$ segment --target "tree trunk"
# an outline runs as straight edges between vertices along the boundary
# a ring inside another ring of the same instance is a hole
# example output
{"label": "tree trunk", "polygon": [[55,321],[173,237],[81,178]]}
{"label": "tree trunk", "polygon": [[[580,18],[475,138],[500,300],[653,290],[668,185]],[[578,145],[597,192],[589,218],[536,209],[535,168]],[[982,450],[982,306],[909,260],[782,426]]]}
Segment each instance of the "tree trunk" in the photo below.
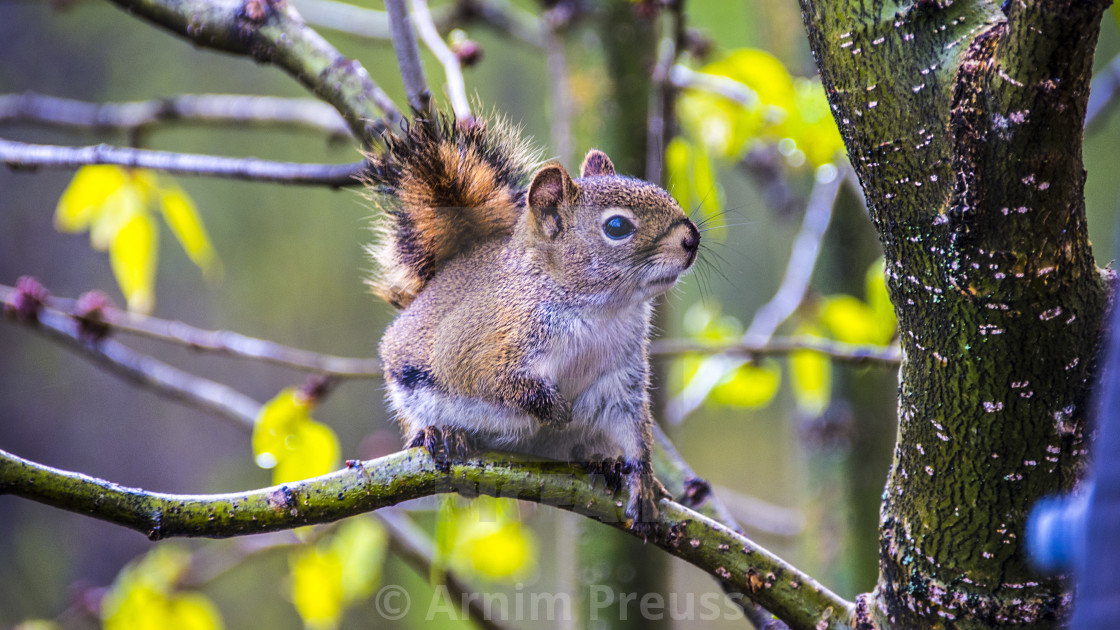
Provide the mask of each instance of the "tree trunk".
{"label": "tree trunk", "polygon": [[879,583],[874,592],[859,599],[859,620],[880,627],[999,626],[1050,627],[1064,614],[1067,598],[1059,579],[1041,579],[1028,565],[1023,542],[1026,516],[1037,498],[1071,488],[1084,461],[1087,406],[1107,290],[1094,262],[1085,226],[1081,140],[1092,62],[1101,15],[1109,2],[1093,0],[985,2],[978,0],[920,0],[910,4],[838,0],[800,0],[811,45],[852,162],[860,178],[886,255],[888,284],[899,322],[905,359],[900,374],[898,439],[881,511]]}

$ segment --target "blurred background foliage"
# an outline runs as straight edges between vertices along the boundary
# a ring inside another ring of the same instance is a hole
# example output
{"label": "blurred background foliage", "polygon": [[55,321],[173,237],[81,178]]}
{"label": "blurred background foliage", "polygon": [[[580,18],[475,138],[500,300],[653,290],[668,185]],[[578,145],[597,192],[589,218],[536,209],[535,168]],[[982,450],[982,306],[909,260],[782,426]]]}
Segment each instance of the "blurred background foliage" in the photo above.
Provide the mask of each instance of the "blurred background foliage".
{"label": "blurred background foliage", "polygon": [[[393,311],[367,294],[363,281],[370,208],[358,192],[246,183],[100,167],[81,171],[0,172],[0,284],[31,274],[59,297],[100,288],[124,306],[209,329],[226,329],[324,353],[370,357]],[[371,517],[263,540],[150,543],[129,530],[0,495],[0,628],[37,618],[69,628],[349,627],[385,624],[368,596],[383,584],[403,585],[415,602],[396,627],[421,627],[441,571],[452,570],[489,592],[560,592],[601,579],[572,566],[573,518],[544,507],[492,500],[434,499],[418,502],[416,515],[434,537],[432,574],[418,575],[390,552],[384,526]],[[739,340],[755,312],[778,290],[814,179],[841,174],[842,149],[808,51],[796,2],[688,2],[687,23],[703,42],[680,60],[685,69],[748,87],[730,98],[707,89],[683,91],[676,103],[680,131],[665,145],[663,183],[705,225],[705,250],[699,269],[662,301],[661,337],[716,342]],[[0,448],[48,464],[158,491],[196,493],[247,489],[330,470],[343,459],[376,457],[401,447],[376,381],[347,381],[320,403],[300,394],[306,376],[292,370],[130,339],[131,346],[267,402],[252,436],[240,426],[133,387],[15,324],[0,328]],[[728,374],[696,412],[667,431],[698,474],[709,480],[752,535],[847,598],[874,586],[878,506],[895,436],[893,369],[836,365],[814,352],[749,363]],[[200,49],[137,20],[105,2],[0,0],[0,94],[28,91],[95,102],[143,100],[188,92],[306,96],[297,83],[273,68]],[[883,290],[877,240],[850,185],[840,191],[806,300],[778,331],[859,344],[889,344],[894,333],[893,315]],[[476,101],[515,120],[553,157],[545,53],[474,23],[463,31],[485,54],[465,75]],[[357,159],[354,145],[305,131],[165,124],[145,135],[145,148],[306,162],[348,162]],[[603,112],[615,107],[604,87],[605,63],[597,29],[578,23],[563,34],[573,115],[572,154],[601,144]],[[1087,206],[1099,264],[1109,264],[1118,193],[1114,158],[1120,150],[1120,116],[1095,128],[1086,140]],[[400,105],[405,101],[390,43],[321,30],[344,54],[358,59]],[[0,120],[3,138],[46,144],[128,143],[123,134],[80,132]],[[668,399],[685,387],[704,359],[699,353],[663,360],[658,391]],[[670,588],[677,593],[717,593],[716,583],[681,561],[671,561]],[[1096,67],[1103,68],[1120,50],[1117,29],[1110,19],[1103,26]],[[442,84],[441,68],[424,52],[429,81]],[[534,12],[540,7],[526,0],[514,4]],[[622,585],[639,576],[611,576]]]}

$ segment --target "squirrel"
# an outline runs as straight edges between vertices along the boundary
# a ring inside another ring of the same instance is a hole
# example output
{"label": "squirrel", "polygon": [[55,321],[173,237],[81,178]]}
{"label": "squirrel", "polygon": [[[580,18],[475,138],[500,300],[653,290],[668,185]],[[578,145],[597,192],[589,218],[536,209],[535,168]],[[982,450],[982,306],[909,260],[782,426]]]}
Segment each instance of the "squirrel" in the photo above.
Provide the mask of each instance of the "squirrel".
{"label": "squirrel", "polygon": [[437,122],[416,120],[400,134],[386,137],[385,151],[368,156],[367,186],[380,197],[379,238],[368,248],[379,269],[370,283],[374,293],[401,310],[379,343],[388,399],[410,447],[424,447],[441,467],[478,449],[495,449],[565,461],[585,462],[591,470],[602,473],[615,491],[625,482],[630,495],[624,514],[635,529],[656,521],[658,499],[668,494],[652,474],[648,344],[653,298],[670,289],[697,258],[701,233],[669,193],[654,184],[617,174],[611,160],[599,150],[588,151],[576,180],[558,162],[536,167],[535,155],[509,124],[491,119],[460,124],[441,118]]}

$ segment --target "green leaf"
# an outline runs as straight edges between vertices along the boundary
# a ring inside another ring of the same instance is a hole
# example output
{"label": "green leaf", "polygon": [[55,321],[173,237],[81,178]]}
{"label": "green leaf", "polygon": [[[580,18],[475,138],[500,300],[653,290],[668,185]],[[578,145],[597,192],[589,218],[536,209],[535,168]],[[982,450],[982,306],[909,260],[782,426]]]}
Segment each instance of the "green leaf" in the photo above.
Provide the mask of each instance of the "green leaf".
{"label": "green leaf", "polygon": [[109,251],[111,266],[118,284],[127,301],[129,310],[144,313],[150,313],[154,304],[155,279],[158,254],[158,231],[154,221],[148,213],[137,212],[128,217],[114,236]]}
{"label": "green leaf", "polygon": [[129,177],[126,171],[120,167],[108,165],[95,165],[79,168],[57,204],[54,220],[56,229],[61,232],[78,233],[89,229],[92,217],[99,212],[111,195],[129,183]]}
{"label": "green leaf", "polygon": [[273,468],[273,483],[277,484],[304,479],[329,472],[337,467],[340,453],[340,447],[335,433],[328,427],[311,419],[310,412],[312,404],[294,388],[286,388],[270,401],[264,405],[254,425],[252,444],[255,461],[261,468]]}
{"label": "green leaf", "polygon": [[220,266],[208,234],[193,202],[184,190],[172,181],[156,189],[160,208],[164,219],[192,262],[202,270],[206,276],[211,277],[218,272]]}
{"label": "green leaf", "polygon": [[755,409],[767,406],[777,394],[781,381],[781,369],[779,364],[773,361],[765,361],[758,363],[749,363],[738,368],[711,391],[709,400],[720,405],[748,409]]}
{"label": "green leaf", "polygon": [[[799,350],[791,353],[789,361],[791,376],[791,388],[798,408],[804,413],[811,416],[818,416],[827,408],[831,394],[832,363],[828,357],[818,352],[810,350]],[[809,327],[802,327],[796,332],[798,336],[820,337],[819,331]]]}
{"label": "green leaf", "polygon": [[322,549],[317,545],[293,552],[288,556],[291,574],[291,599],[306,627],[315,630],[329,630],[337,627],[344,609],[343,596],[343,561],[336,550]]}

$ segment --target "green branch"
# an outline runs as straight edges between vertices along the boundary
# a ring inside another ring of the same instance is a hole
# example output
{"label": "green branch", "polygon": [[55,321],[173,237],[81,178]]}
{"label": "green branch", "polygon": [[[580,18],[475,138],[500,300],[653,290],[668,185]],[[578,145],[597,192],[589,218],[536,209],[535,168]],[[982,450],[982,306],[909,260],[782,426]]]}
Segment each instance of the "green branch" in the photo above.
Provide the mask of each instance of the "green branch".
{"label": "green branch", "polygon": [[346,58],[304,22],[295,9],[280,0],[111,0],[127,11],[165,28],[199,45],[235,54],[250,56],[259,61],[273,64],[290,74],[317,96],[333,106],[340,112],[355,135],[367,145],[374,141],[385,126],[396,126],[402,119],[399,110],[357,61]]}
{"label": "green branch", "polygon": [[[65,510],[86,515],[142,532],[152,540],[185,536],[221,538],[289,529],[301,526],[329,522],[433,494],[453,492],[466,496],[484,495],[533,501],[572,511],[629,532],[619,497],[595,487],[585,471],[569,463],[533,461],[502,454],[502,461],[489,456],[454,464],[444,473],[421,450],[413,449],[370,461],[355,462],[347,468],[321,477],[252,491],[210,495],[179,495],[151,492],[37,464],[0,450],[0,493],[19,496]],[[852,605],[772,553],[725,526],[672,501],[660,501],[659,529],[650,542],[733,585],[795,628],[848,628]]]}

